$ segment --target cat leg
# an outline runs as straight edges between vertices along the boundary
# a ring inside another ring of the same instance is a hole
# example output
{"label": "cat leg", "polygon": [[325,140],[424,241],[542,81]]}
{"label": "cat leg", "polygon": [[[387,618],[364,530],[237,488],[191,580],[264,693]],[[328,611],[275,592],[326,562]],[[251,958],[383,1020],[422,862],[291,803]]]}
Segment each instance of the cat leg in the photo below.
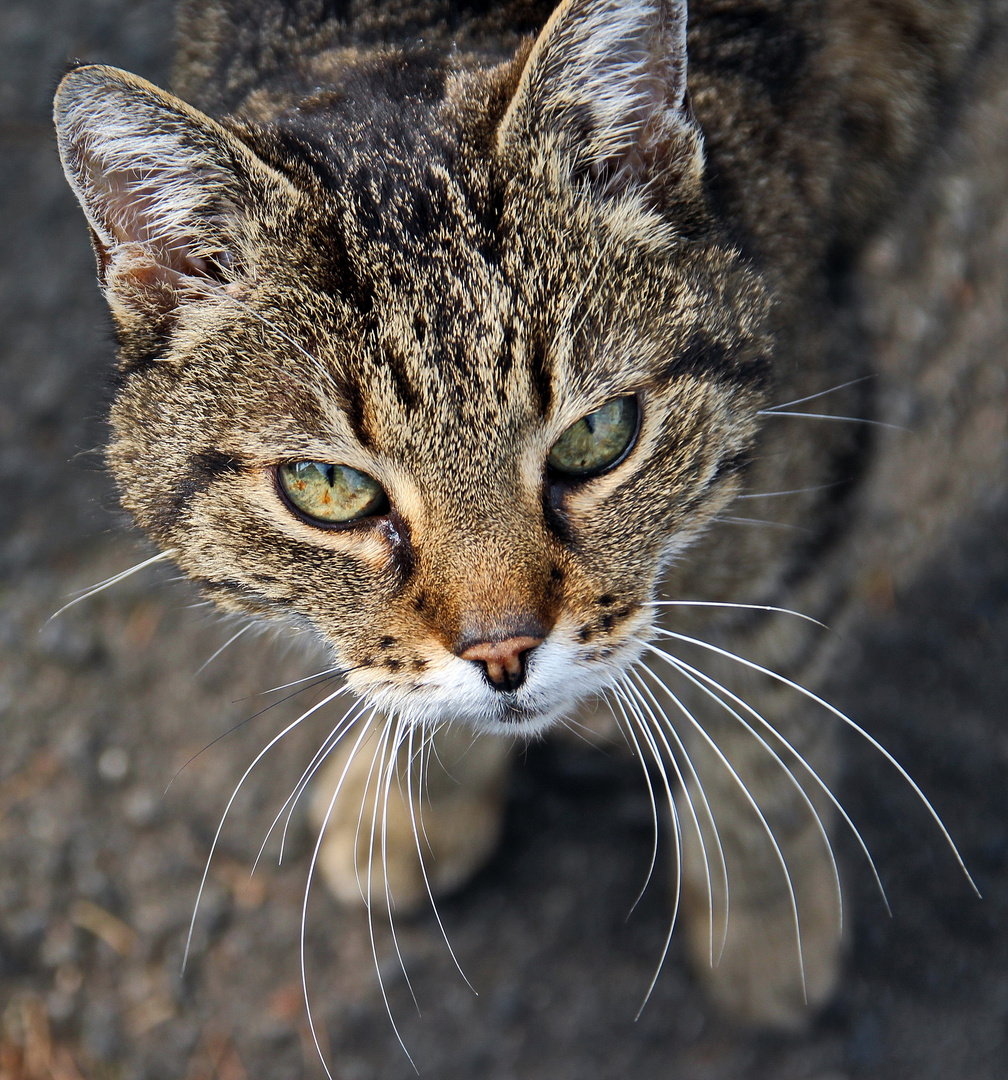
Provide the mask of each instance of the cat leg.
{"label": "cat leg", "polygon": [[512,743],[453,726],[441,728],[420,753],[420,737],[415,738],[411,762],[407,745],[400,748],[393,766],[375,764],[381,735],[377,724],[355,751],[356,731],[345,737],[320,771],[312,798],[310,816],[315,829],[325,829],[317,863],[331,892],[347,906],[365,902],[369,879],[372,902],[384,907],[391,903],[397,914],[406,914],[429,902],[428,889],[436,898],[460,887],[493,855],[502,829]]}
{"label": "cat leg", "polygon": [[832,996],[841,960],[841,915],[838,877],[828,839],[836,808],[798,756],[828,785],[835,774],[836,724],[830,715],[795,698],[795,694],[759,675],[731,688],[779,731],[779,739],[734,701],[730,705],[754,729],[710,701],[693,700],[691,709],[718,751],[694,730],[687,743],[704,792],[701,798],[694,781],[688,780],[689,795],[701,827],[699,835],[685,798],[679,800],[683,836],[681,873],[683,928],[692,965],[712,1001],[736,1021],[784,1029],[800,1028]]}

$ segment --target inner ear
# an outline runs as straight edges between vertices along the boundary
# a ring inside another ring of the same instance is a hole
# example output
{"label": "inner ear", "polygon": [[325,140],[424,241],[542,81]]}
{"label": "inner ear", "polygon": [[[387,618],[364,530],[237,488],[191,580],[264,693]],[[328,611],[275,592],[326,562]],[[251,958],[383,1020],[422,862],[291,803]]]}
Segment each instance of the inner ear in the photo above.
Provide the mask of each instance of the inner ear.
{"label": "inner ear", "polygon": [[[163,286],[180,277],[227,281],[234,272],[236,242],[245,209],[258,191],[287,184],[270,170],[237,137],[215,121],[144,80],[113,68],[86,66],[68,73],[57,91],[54,111],[60,155],[66,175],[89,221],[101,269],[111,283],[117,267],[128,274],[139,275],[138,286],[154,280]],[[294,202],[295,192],[287,191],[287,202]]]}
{"label": "inner ear", "polygon": [[226,230],[222,228],[217,235],[207,235],[213,231],[180,217],[173,221],[165,201],[172,178],[154,173],[111,171],[97,175],[92,186],[98,209],[104,216],[108,226],[100,234],[92,227],[92,237],[104,279],[112,262],[128,260],[137,274],[145,262],[150,264],[144,277],[168,283],[182,277],[207,279],[222,285],[229,280],[236,261],[227,245]]}
{"label": "inner ear", "polygon": [[590,175],[608,195],[696,173],[702,169],[702,139],[687,105],[686,0],[565,0],[550,19],[531,51],[516,92],[497,133],[498,151],[506,157],[549,138],[569,152],[575,175]]}

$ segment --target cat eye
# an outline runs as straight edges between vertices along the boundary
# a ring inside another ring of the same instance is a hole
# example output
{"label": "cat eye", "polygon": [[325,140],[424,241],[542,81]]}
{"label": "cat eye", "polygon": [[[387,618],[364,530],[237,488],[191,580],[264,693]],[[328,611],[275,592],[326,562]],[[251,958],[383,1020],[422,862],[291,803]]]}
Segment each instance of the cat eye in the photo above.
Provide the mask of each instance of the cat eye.
{"label": "cat eye", "polygon": [[383,488],[371,477],[348,466],[311,461],[281,464],[276,471],[279,486],[293,508],[311,523],[323,526],[344,524],[388,512],[389,501]]}
{"label": "cat eye", "polygon": [[634,394],[613,399],[567,428],[553,446],[548,456],[548,467],[556,473],[575,478],[586,478],[603,473],[623,460],[635,441],[639,428],[639,405]]}

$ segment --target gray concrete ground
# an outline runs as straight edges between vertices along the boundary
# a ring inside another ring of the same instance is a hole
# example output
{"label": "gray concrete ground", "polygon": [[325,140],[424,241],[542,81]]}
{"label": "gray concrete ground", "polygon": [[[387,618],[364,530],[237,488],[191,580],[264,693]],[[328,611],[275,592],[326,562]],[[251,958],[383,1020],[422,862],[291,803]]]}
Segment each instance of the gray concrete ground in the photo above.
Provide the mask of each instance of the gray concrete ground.
{"label": "gray concrete ground", "polygon": [[[7,1080],[322,1076],[305,1024],[298,964],[298,928],[310,841],[300,818],[282,869],[270,858],[249,878],[260,840],[325,728],[296,733],[252,777],[226,829],[201,907],[190,962],[180,975],[186,929],[206,853],[229,792],[260,747],[294,715],[291,701],[234,728],[264,706],[261,690],[310,672],[311,660],[268,640],[238,642],[201,674],[196,671],[230,634],[170,573],[147,572],[47,622],[68,594],[131,565],[149,552],[123,523],[98,455],[111,346],[82,219],[60,174],[48,117],[60,65],[70,56],[111,61],[164,82],[172,23],[167,0],[5,0],[0,10],[0,962],[0,1078]],[[933,524],[913,575],[877,573],[865,582],[866,614],[828,693],[898,755],[944,815],[985,897],[974,898],[921,805],[875,752],[850,738],[843,799],[874,852],[894,902],[889,920],[851,843],[842,844],[850,904],[848,971],[836,1002],[802,1034],[784,1038],[738,1031],[712,1013],[685,972],[675,946],[641,1020],[633,1021],[665,936],[668,902],[659,882],[626,920],[648,862],[651,820],[635,767],[586,748],[536,747],[515,777],[505,843],[490,867],[441,910],[456,955],[479,996],[457,974],[432,916],[400,924],[400,945],[420,1010],[416,1012],[386,932],[378,934],[378,955],[392,1013],[422,1075],[443,1080],[682,1078],[686,1080],[1004,1080],[1008,1075],[1008,508],[1005,431],[1008,102],[1003,51],[985,82],[987,102],[939,164],[946,179],[909,204],[903,224],[876,252],[871,267],[872,322],[889,369],[923,351],[928,401],[975,410],[971,423],[950,422],[948,469],[928,487]],[[310,902],[306,945],[313,1010],[333,1075],[344,1080],[415,1075],[391,1028],[375,974],[366,920],[338,910],[319,888]],[[941,410],[917,410],[915,424],[937,428]],[[943,449],[916,453],[925,474]],[[892,401],[923,401],[896,386]]]}

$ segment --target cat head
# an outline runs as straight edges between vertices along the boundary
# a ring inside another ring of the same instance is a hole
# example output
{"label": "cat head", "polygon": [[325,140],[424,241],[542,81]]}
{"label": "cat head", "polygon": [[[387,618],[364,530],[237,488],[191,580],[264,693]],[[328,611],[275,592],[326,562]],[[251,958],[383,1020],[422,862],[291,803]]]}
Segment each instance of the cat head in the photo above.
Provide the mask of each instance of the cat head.
{"label": "cat head", "polygon": [[81,66],[64,78],[54,106],[61,158],[91,226],[101,282],[115,320],[121,352],[109,458],[127,509],[180,566],[225,608],[284,619],[322,635],[358,694],[412,719],[464,719],[489,729],[536,732],[608,684],[639,657],[653,619],[652,596],[669,561],[698,540],[735,493],[753,444],[768,373],[767,298],[759,279],[723,234],[705,196],[703,139],[687,100],[685,3],[674,0],[567,0],[536,39],[500,67],[398,52],[330,56],[327,89],[302,88],[259,118],[251,105],[240,117],[215,121],[137,77],[107,67]]}

